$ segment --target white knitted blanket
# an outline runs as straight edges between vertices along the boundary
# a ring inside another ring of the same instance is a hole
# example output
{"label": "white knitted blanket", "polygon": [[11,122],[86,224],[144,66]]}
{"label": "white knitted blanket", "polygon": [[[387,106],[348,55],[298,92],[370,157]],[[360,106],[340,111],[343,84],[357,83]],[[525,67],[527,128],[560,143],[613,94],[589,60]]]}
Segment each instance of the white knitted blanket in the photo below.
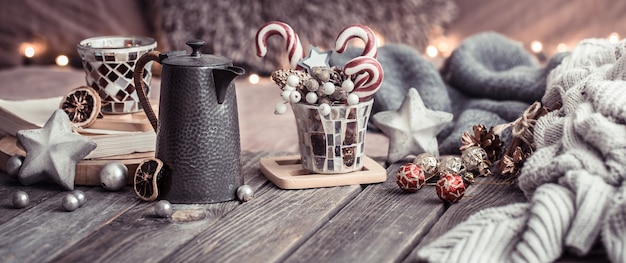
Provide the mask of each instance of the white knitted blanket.
{"label": "white knitted blanket", "polygon": [[433,262],[551,262],[557,260],[566,250],[577,255],[586,255],[597,240],[601,241],[611,262],[626,262],[626,163],[626,42],[612,44],[602,39],[587,39],[580,42],[567,58],[548,75],[546,92],[541,101],[549,108],[560,108],[540,118],[536,123],[534,139],[538,149],[526,161],[519,177],[519,186],[528,198],[530,202],[486,209],[475,214],[417,252],[418,259]]}

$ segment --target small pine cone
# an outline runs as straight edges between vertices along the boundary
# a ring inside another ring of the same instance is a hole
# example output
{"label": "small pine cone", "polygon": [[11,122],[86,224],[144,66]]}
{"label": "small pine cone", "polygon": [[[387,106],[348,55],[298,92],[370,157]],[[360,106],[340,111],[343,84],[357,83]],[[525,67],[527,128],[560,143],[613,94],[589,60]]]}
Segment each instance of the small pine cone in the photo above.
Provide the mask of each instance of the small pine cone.
{"label": "small pine cone", "polygon": [[486,134],[486,129],[484,125],[480,124],[481,125],[476,125],[472,126],[473,134],[471,134],[467,131],[464,132],[461,138],[463,144],[460,149],[462,151],[473,146],[475,146],[482,147],[481,143],[482,143],[484,135]]}
{"label": "small pine cone", "polygon": [[505,176],[511,176],[516,177],[518,176],[525,161],[530,155],[530,153],[525,153],[521,147],[517,146],[513,151],[512,156],[505,155],[500,162],[497,167],[501,174]]}
{"label": "small pine cone", "polygon": [[483,148],[487,154],[488,160],[493,163],[498,160],[502,153],[503,144],[498,135],[494,133],[493,127],[488,130],[482,125],[473,125],[473,135],[466,131],[461,135],[462,145],[459,150],[463,151],[473,146],[477,146]]}
{"label": "small pine cone", "polygon": [[287,79],[289,75],[289,71],[291,70],[285,69],[281,69],[279,70],[273,71],[270,77],[274,83],[280,87],[282,90],[286,84]]}
{"label": "small pine cone", "polygon": [[503,150],[503,143],[498,135],[494,133],[493,126],[489,131],[485,133],[481,141],[481,147],[486,151],[488,160],[493,163],[501,157]]}
{"label": "small pine cone", "polygon": [[272,81],[278,85],[281,89],[283,89],[287,83],[287,80],[290,75],[295,75],[299,77],[299,82],[297,87],[296,88],[300,90],[304,87],[304,83],[311,78],[311,75],[310,75],[304,71],[300,70],[288,69],[282,69],[272,72],[271,77]]}
{"label": "small pine cone", "polygon": [[335,66],[331,68],[332,72],[331,70],[330,80],[329,81],[333,83],[337,86],[341,87],[342,85],[343,79],[344,81],[346,77],[344,73],[337,67]]}

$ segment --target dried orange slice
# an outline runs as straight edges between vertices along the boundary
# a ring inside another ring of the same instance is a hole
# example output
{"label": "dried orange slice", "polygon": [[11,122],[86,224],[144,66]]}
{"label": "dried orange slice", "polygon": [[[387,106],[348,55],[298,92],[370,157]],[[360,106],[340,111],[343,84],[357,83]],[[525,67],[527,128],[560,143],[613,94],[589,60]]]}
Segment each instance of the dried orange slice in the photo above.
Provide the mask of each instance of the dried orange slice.
{"label": "dried orange slice", "polygon": [[61,103],[60,108],[64,110],[69,117],[71,122],[76,126],[83,128],[88,127],[93,124],[100,114],[101,104],[101,100],[97,92],[89,86],[81,86],[74,89],[69,92]]}
{"label": "dried orange slice", "polygon": [[154,201],[158,196],[158,180],[161,178],[163,169],[163,162],[156,158],[152,158],[144,160],[140,163],[135,172],[134,179],[134,190],[139,198],[145,201]]}

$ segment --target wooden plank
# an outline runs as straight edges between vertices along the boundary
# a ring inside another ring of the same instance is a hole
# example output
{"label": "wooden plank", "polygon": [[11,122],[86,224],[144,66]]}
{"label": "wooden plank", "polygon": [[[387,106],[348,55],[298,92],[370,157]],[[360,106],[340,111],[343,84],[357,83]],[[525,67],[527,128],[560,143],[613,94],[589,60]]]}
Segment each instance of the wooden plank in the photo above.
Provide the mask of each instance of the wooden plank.
{"label": "wooden plank", "polygon": [[482,177],[476,178],[476,182],[467,188],[465,195],[458,203],[449,206],[445,213],[424,239],[422,243],[427,243],[442,235],[450,229],[465,220],[470,216],[475,213],[486,208],[506,205],[511,203],[526,202],[527,200],[522,191],[517,186],[513,185],[503,177],[499,176],[491,176],[489,177]]}
{"label": "wooden plank", "polygon": [[[0,225],[0,262],[47,262],[62,253],[66,249],[79,242],[121,214],[135,205],[138,199],[134,197],[131,189],[127,187],[119,192],[106,192],[101,188],[91,188],[86,193],[88,202],[73,212],[66,212],[62,206],[62,198],[68,193],[52,190],[56,194]],[[1,211],[7,208],[0,208]]]}
{"label": "wooden plank", "polygon": [[244,182],[256,190],[257,197],[248,203],[241,204],[237,201],[225,202],[213,204],[182,205],[178,204],[173,205],[175,213],[171,219],[154,217],[153,203],[143,202],[126,212],[74,246],[68,248],[64,253],[53,260],[57,262],[153,262],[160,261],[169,254],[177,251],[179,247],[197,240],[196,235],[211,228],[225,216],[237,209],[247,211],[249,207],[261,205],[258,201],[263,199],[263,188],[274,188],[259,171],[258,164],[260,158],[269,155],[269,153],[251,153],[247,152],[242,155]]}
{"label": "wooden plank", "polygon": [[444,205],[437,197],[433,186],[425,186],[416,193],[410,194],[403,192],[397,185],[395,181],[395,174],[401,164],[392,164],[387,170],[387,180],[381,184],[370,185],[357,197],[288,258],[286,262],[388,262],[402,260],[423,237],[444,211]]}
{"label": "wooden plank", "polygon": [[[6,174],[0,172],[0,199],[0,221],[0,225],[25,212],[42,202],[57,194],[62,189],[52,184],[46,183],[42,183],[29,186],[24,186],[19,183],[17,179]],[[20,209],[15,208],[12,204],[12,193],[18,190],[25,191],[29,196],[30,201],[28,206]],[[76,188],[84,191],[87,189],[83,187],[84,188]],[[51,191],[51,189],[55,189],[56,187],[58,191]]]}
{"label": "wooden plank", "polygon": [[313,234],[362,190],[360,185],[300,190],[282,190],[272,184],[268,184],[260,190],[257,197],[251,202],[246,203],[238,207],[205,231],[164,259],[165,262],[200,262],[209,260],[213,262],[269,262],[282,260]]}
{"label": "wooden plank", "polygon": [[492,176],[488,177],[482,177],[476,178],[476,182],[467,189],[464,197],[456,204],[449,205],[446,211],[414,250],[406,257],[406,262],[416,262],[416,252],[423,246],[433,241],[440,236],[475,213],[483,209],[491,207],[503,206],[511,203],[526,202],[526,198],[521,190],[501,176]]}
{"label": "wooden plank", "polygon": [[344,206],[361,191],[361,187],[356,185],[328,188],[321,188],[301,190],[283,190],[269,184],[261,192],[259,197],[252,202],[243,205],[186,244],[186,245],[164,259],[165,262],[201,262],[209,260],[213,262],[272,262],[281,261],[290,254],[327,222]]}

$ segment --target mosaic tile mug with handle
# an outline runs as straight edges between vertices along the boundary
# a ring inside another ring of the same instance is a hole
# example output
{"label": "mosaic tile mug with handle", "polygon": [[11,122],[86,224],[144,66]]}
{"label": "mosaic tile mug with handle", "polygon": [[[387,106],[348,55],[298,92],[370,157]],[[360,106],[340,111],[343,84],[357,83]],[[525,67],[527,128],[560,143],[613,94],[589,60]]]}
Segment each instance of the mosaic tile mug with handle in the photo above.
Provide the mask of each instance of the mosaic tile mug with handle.
{"label": "mosaic tile mug with handle", "polygon": [[[159,198],[175,203],[214,203],[236,199],[237,188],[243,184],[242,168],[240,158],[240,138],[236,95],[233,81],[235,77],[244,74],[244,69],[233,65],[230,59],[215,55],[203,54],[199,51],[206,42],[199,40],[191,40],[186,43],[193,49],[190,55],[185,51],[178,51],[163,53],[156,51],[148,52],[137,61],[134,80],[142,106],[157,135],[155,156],[163,162],[165,169],[162,180]],[[144,65],[152,61],[156,61],[162,64],[161,84],[159,103],[158,120],[143,90],[142,74]]]}
{"label": "mosaic tile mug with handle", "polygon": [[[134,67],[136,62],[142,55],[155,49],[157,45],[156,41],[150,37],[127,36],[100,36],[82,40],[77,46],[77,50],[82,59],[82,64],[86,74],[85,76],[87,85],[93,88],[97,91],[102,101],[102,107],[101,112],[108,114],[122,114],[139,112],[142,110],[133,80]],[[147,64],[142,77],[146,93],[150,91],[151,70],[150,72],[151,63]]]}

